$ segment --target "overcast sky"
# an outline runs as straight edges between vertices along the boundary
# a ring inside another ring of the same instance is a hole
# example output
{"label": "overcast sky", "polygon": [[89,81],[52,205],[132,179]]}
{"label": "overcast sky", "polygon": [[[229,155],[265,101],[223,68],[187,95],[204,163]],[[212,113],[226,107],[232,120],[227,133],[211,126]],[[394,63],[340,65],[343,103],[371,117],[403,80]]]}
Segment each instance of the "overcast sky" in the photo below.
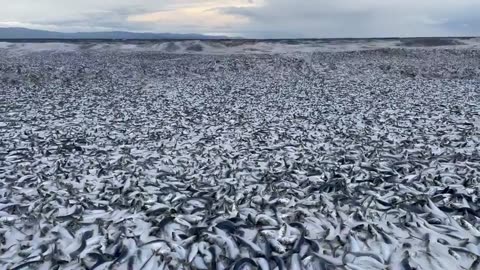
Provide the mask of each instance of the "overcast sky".
{"label": "overcast sky", "polygon": [[394,36],[447,36],[480,35],[480,0],[204,0],[34,0],[0,0],[0,26],[25,27],[68,32],[83,31],[104,31],[117,30],[162,32],[217,34],[258,38],[305,37],[371,37]]}

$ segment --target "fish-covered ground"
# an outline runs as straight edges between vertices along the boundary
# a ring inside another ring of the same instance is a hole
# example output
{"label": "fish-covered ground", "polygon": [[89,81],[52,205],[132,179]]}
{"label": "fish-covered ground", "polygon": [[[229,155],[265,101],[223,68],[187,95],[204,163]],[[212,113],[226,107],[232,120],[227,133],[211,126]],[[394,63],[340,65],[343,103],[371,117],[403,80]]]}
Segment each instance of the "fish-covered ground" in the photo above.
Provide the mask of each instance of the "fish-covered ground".
{"label": "fish-covered ground", "polygon": [[390,48],[364,51],[275,54],[168,54],[144,51],[49,51],[14,54],[0,49],[0,269],[353,269],[480,269],[480,50]]}

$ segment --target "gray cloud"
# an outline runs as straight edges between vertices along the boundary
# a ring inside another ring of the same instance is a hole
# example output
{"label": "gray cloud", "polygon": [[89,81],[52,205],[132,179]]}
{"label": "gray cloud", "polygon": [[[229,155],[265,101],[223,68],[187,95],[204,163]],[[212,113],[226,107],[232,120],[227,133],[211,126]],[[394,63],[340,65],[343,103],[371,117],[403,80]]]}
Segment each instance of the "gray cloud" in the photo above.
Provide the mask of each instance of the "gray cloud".
{"label": "gray cloud", "polygon": [[220,13],[246,19],[237,24],[233,23],[212,26],[207,24],[203,25],[186,17],[176,25],[159,22],[143,22],[128,20],[131,15],[152,13],[164,10],[174,11],[177,9],[192,6],[198,7],[204,5],[210,9],[220,0],[140,0],[136,1],[126,0],[88,0],[76,1],[44,0],[40,1],[22,0],[0,0],[0,26],[5,25],[22,26],[52,30],[71,31],[125,30],[137,31],[233,33],[247,37],[271,38],[290,37],[370,37],[393,36],[439,36],[480,35],[480,1],[474,0],[334,0],[244,0],[244,3],[258,4],[255,6],[241,7],[233,5],[226,8],[224,4],[215,9]]}
{"label": "gray cloud", "polygon": [[47,20],[32,20],[30,23],[41,26],[61,26],[63,30],[72,31],[81,30],[79,31],[100,30],[148,30],[150,27],[139,24],[128,22],[128,16],[144,12],[149,12],[146,9],[137,7],[125,7],[123,8],[114,8],[110,10],[101,10],[88,12],[74,16],[70,18],[55,18]]}
{"label": "gray cloud", "polygon": [[235,31],[250,33],[254,35],[273,37],[373,37],[390,36],[429,36],[452,35],[480,35],[480,23],[477,15],[480,11],[480,2],[476,0],[460,0],[456,1],[444,0],[405,0],[401,1],[397,0],[384,1],[376,0],[338,0],[334,1],[324,0],[266,0],[265,4],[259,7],[243,7],[221,8],[222,12],[246,17],[250,20],[249,24]]}
{"label": "gray cloud", "polygon": [[126,0],[104,0],[100,1],[94,0],[70,1],[56,0],[44,0],[40,1],[22,0],[18,0],[12,1],[8,0],[0,0],[0,23],[8,25],[8,23],[18,26],[35,27],[49,30],[68,31],[86,31],[109,30],[154,30],[145,25],[133,23],[127,21],[128,16],[154,10],[161,10],[166,8],[176,1],[172,0],[163,1],[145,0],[134,1]]}

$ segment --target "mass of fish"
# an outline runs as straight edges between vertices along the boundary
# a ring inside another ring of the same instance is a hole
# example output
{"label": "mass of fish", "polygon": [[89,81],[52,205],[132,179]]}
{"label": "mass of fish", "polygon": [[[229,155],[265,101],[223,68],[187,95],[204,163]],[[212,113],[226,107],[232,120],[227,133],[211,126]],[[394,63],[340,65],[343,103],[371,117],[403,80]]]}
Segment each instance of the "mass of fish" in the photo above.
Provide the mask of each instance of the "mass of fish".
{"label": "mass of fish", "polygon": [[370,51],[232,55],[190,55],[116,51],[33,52],[19,56],[0,50],[0,269],[153,269],[259,269],[263,270],[334,269],[383,269],[398,270],[421,269],[480,269],[480,51],[447,49],[381,49]]}

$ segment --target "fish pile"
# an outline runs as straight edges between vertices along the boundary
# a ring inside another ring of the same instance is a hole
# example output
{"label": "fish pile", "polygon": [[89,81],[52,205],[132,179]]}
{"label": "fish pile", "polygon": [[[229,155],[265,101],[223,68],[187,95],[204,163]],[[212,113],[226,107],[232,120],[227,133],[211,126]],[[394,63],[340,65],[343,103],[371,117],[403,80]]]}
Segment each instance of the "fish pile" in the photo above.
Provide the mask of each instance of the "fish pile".
{"label": "fish pile", "polygon": [[0,52],[0,269],[279,269],[480,269],[480,68],[480,52],[472,50],[437,49],[433,50],[384,49],[371,51],[324,53],[225,55],[176,55],[151,52],[80,51],[68,52],[34,52],[20,56]]}

